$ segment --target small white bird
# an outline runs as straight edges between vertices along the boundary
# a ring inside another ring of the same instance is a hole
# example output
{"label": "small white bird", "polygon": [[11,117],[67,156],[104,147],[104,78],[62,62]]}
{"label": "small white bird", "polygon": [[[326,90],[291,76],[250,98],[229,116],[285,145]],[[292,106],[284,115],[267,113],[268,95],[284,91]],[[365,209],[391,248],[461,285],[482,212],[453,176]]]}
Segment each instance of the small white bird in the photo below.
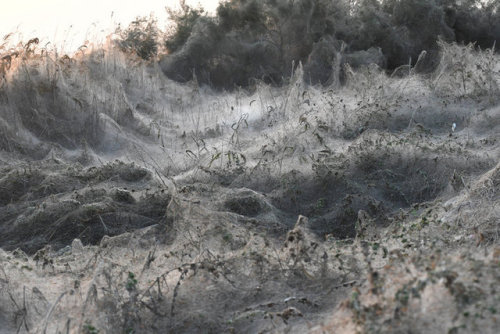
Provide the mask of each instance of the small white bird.
{"label": "small white bird", "polygon": [[456,128],[456,123],[453,123],[452,126],[452,132],[454,132]]}

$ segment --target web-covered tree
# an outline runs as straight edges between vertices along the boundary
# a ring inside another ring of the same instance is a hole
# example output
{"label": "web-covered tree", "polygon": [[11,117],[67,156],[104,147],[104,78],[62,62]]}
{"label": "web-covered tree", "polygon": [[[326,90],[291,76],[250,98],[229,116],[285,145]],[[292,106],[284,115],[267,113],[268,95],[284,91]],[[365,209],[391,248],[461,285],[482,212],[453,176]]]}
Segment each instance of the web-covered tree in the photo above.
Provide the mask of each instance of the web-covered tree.
{"label": "web-covered tree", "polygon": [[230,0],[220,3],[215,17],[208,17],[199,9],[195,10],[181,2],[181,10],[170,14],[175,23],[175,31],[167,36],[166,45],[171,54],[162,61],[162,68],[169,77],[182,81],[190,80],[194,71],[199,82],[213,85],[219,88],[232,88],[236,86],[246,86],[254,79],[263,80],[270,83],[281,84],[291,73],[293,63],[306,60],[313,46],[324,34],[336,33],[331,18],[337,18],[342,10],[343,2],[333,2],[326,0]]}
{"label": "web-covered tree", "polygon": [[175,22],[173,30],[165,43],[171,53],[160,61],[165,74],[174,80],[188,81],[196,74],[199,83],[208,84],[216,88],[231,89],[238,86],[249,86],[255,79],[278,85],[285,83],[291,74],[293,65],[302,62],[308,82],[326,84],[338,73],[346,62],[355,65],[351,60],[355,59],[358,64],[367,64],[377,59],[376,64],[391,72],[402,65],[415,64],[424,49],[427,55],[419,60],[419,72],[431,72],[440,60],[437,40],[465,43],[475,42],[482,48],[491,48],[495,40],[500,40],[500,0],[492,0],[485,3],[480,0],[228,0],[220,3],[215,17],[205,15],[202,9],[191,9],[181,0],[181,10],[171,14]]}
{"label": "web-covered tree", "polygon": [[180,9],[178,10],[167,8],[168,15],[173,24],[170,27],[169,31],[167,31],[167,37],[164,43],[169,52],[174,52],[184,45],[191,34],[194,26],[199,18],[205,15],[203,8],[193,8],[187,5],[184,0],[180,0]]}

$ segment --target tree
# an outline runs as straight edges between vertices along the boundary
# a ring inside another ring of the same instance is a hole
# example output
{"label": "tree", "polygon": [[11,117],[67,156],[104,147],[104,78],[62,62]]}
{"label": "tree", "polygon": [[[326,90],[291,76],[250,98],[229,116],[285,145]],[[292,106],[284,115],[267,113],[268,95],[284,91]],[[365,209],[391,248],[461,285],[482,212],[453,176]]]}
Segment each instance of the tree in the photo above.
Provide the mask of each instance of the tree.
{"label": "tree", "polygon": [[198,19],[204,15],[204,10],[201,8],[193,8],[185,4],[185,0],[180,0],[180,10],[174,10],[167,7],[167,12],[173,22],[173,28],[167,33],[167,37],[165,41],[165,46],[169,51],[171,53],[176,51],[184,45],[191,34]]}

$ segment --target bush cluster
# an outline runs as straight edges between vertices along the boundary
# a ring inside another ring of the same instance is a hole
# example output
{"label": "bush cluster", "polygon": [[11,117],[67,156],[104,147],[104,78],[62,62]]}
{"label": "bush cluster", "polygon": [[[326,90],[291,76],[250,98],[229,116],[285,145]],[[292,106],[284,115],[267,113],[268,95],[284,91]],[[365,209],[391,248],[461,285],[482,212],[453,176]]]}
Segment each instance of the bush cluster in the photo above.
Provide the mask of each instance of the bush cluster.
{"label": "bush cluster", "polygon": [[500,0],[494,0],[484,4],[479,0],[361,0],[357,1],[341,0],[230,0],[220,3],[215,16],[208,16],[200,9],[193,9],[181,1],[181,10],[170,13],[178,28],[167,37],[165,44],[170,53],[161,60],[162,69],[167,76],[181,82],[191,80],[195,74],[198,82],[225,89],[249,85],[255,79],[279,85],[293,72],[293,64],[303,63],[306,79],[312,83],[329,83],[336,68],[347,62],[354,67],[374,62],[383,68],[392,70],[402,65],[415,64],[421,51],[426,50],[425,64],[419,64],[422,71],[430,71],[436,66],[438,55],[438,40],[467,43],[472,42],[483,48],[491,48],[500,35]]}

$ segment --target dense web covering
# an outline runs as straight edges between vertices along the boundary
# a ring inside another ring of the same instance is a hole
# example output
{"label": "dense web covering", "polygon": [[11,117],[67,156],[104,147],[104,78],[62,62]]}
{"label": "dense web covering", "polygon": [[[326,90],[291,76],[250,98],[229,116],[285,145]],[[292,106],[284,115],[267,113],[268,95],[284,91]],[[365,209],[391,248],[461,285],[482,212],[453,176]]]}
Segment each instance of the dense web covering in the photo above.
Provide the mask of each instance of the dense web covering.
{"label": "dense web covering", "polygon": [[311,84],[308,67],[297,62],[281,87],[256,79],[253,87],[225,92],[213,90],[195,79],[182,84],[167,78],[157,61],[144,62],[112,47],[82,49],[70,58],[46,50],[34,40],[2,54],[0,90],[0,333],[98,333],[189,332],[349,333],[356,332],[495,333],[499,331],[498,311],[500,190],[500,150],[499,57],[493,50],[439,42],[438,61],[431,72],[419,71],[420,61],[387,74],[376,61],[378,50],[366,51],[362,58],[373,57],[373,63],[342,67],[325,86]]}

